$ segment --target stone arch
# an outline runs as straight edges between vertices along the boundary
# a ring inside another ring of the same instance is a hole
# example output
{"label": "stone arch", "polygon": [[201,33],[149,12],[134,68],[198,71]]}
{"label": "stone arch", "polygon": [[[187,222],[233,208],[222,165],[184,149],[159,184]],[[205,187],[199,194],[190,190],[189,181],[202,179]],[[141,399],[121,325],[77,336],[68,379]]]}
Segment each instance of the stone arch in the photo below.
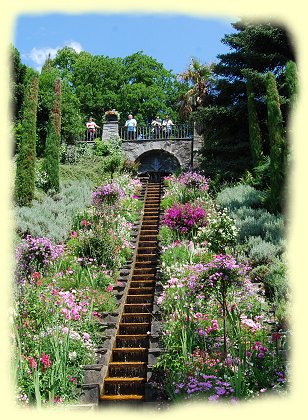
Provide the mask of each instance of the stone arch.
{"label": "stone arch", "polygon": [[177,157],[173,154],[165,150],[161,149],[152,149],[141,154],[135,161],[140,164],[138,171],[140,173],[149,173],[153,172],[166,173],[172,173],[181,168],[181,165]]}
{"label": "stone arch", "polygon": [[144,157],[152,154],[157,157],[157,154],[165,152],[175,158],[179,164],[179,166],[182,170],[186,170],[191,166],[192,160],[192,140],[164,140],[160,141],[144,140],[140,140],[138,141],[124,141],[122,146],[124,151],[126,154],[128,159],[135,162],[140,161],[140,157],[144,155]]}

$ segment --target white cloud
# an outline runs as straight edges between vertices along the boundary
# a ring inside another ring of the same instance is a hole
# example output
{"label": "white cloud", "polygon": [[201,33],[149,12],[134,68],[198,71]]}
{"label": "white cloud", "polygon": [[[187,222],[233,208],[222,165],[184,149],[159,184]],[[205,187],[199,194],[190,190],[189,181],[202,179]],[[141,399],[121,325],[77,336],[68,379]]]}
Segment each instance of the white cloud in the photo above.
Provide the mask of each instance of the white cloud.
{"label": "white cloud", "polygon": [[73,48],[77,53],[80,53],[83,49],[80,43],[75,41],[68,41],[70,42],[66,42],[63,46],[58,46],[54,48],[48,47],[37,48],[35,47],[27,54],[27,58],[33,62],[36,67],[37,70],[40,70],[48,56],[52,59],[56,56],[58,50],[59,50],[66,46]]}

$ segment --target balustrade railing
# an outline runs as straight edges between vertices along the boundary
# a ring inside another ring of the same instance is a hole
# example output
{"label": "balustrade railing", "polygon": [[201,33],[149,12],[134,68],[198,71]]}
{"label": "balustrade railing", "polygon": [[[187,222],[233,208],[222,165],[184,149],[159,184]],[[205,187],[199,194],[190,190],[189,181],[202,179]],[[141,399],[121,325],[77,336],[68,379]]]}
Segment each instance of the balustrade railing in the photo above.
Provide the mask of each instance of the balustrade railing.
{"label": "balustrade railing", "polygon": [[119,127],[119,135],[121,139],[125,141],[152,140],[175,139],[191,139],[193,136],[193,129],[191,125],[185,124],[180,125],[173,125],[169,129],[162,127],[154,127],[150,125],[146,126],[137,126],[135,132],[129,132],[126,127]]}
{"label": "balustrade railing", "polygon": [[[192,139],[193,135],[193,126],[189,124],[177,124],[179,125],[174,125],[167,129],[163,127],[154,127],[150,125],[144,126],[137,126],[135,132],[128,132],[127,127],[123,126],[119,126],[119,134],[120,138],[124,141],[153,140],[176,139],[174,140],[185,139]],[[79,133],[77,142],[94,142],[95,139],[102,139],[103,128],[98,128],[94,130],[96,131],[83,130]]]}

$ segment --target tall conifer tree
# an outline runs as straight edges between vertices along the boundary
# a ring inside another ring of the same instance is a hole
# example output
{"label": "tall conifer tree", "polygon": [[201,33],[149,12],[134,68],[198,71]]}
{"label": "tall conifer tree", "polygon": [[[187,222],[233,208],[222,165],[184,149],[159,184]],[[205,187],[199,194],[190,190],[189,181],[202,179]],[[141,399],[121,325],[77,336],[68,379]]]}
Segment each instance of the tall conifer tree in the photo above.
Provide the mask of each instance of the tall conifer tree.
{"label": "tall conifer tree", "polygon": [[61,83],[59,78],[55,82],[54,91],[55,95],[48,128],[48,132],[46,140],[45,163],[45,168],[47,175],[46,190],[53,190],[59,192],[60,188],[59,177],[59,152],[61,133]]}
{"label": "tall conifer tree", "polygon": [[17,158],[16,176],[15,183],[15,199],[18,205],[23,206],[29,206],[34,197],[35,183],[35,171],[36,149],[36,127],[37,115],[38,93],[38,87],[39,79],[37,75],[34,75],[29,81],[26,89],[22,116],[22,132],[20,148]]}
{"label": "tall conifer tree", "polygon": [[247,93],[248,118],[249,126],[249,136],[251,153],[253,161],[254,167],[258,166],[261,162],[263,154],[262,149],[262,138],[261,131],[258,119],[258,117],[255,105],[255,97],[253,89],[252,81],[250,77],[247,77],[246,87]]}
{"label": "tall conifer tree", "polygon": [[283,195],[285,179],[286,165],[286,160],[287,154],[285,136],[280,105],[279,95],[274,74],[270,72],[266,74],[267,103],[268,117],[268,127],[270,147],[270,194],[269,198],[270,200],[269,205],[271,210],[275,212],[283,209]]}

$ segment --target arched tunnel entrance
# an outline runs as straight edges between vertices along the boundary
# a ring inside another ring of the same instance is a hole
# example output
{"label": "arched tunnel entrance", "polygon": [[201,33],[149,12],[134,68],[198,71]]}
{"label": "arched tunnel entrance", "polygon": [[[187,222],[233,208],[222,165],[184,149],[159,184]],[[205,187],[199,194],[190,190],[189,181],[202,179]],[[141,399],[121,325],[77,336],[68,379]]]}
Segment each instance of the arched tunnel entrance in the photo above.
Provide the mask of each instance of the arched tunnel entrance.
{"label": "arched tunnel entrance", "polygon": [[180,162],[178,160],[174,155],[164,150],[151,150],[146,152],[139,156],[135,161],[139,163],[138,174],[148,174],[152,175],[156,174],[165,175],[173,173],[181,168]]}

